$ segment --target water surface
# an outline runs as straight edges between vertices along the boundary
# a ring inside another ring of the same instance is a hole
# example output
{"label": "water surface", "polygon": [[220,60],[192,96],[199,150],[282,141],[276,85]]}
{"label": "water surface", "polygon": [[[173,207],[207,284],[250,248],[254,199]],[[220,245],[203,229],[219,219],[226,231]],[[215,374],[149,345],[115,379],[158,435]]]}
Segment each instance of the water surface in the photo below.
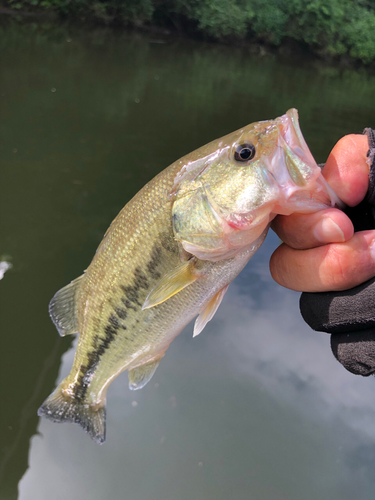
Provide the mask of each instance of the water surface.
{"label": "water surface", "polygon": [[245,49],[161,38],[156,36],[61,27],[4,25],[0,30],[0,122],[1,132],[0,255],[11,255],[13,266],[0,283],[1,454],[0,459],[0,500],[70,499],[153,500],[226,500],[230,498],[259,500],[372,499],[375,486],[375,380],[356,377],[345,371],[331,355],[328,335],[312,332],[299,316],[298,295],[273,283],[268,270],[269,257],[279,242],[273,233],[230,288],[218,312],[201,335],[193,340],[191,324],[172,344],[151,382],[141,391],[128,391],[126,373],[117,378],[108,391],[107,443],[97,447],[77,425],[59,425],[37,418],[37,408],[69,370],[73,359],[72,338],[59,338],[48,316],[47,306],[52,294],[86,269],[109,223],[132,196],[157,173],[179,157],[209,141],[256,120],[274,118],[293,106],[299,109],[303,133],[317,161],[322,162],[341,135],[375,125],[374,77],[360,71],[329,68],[316,61],[272,56],[261,57]]}

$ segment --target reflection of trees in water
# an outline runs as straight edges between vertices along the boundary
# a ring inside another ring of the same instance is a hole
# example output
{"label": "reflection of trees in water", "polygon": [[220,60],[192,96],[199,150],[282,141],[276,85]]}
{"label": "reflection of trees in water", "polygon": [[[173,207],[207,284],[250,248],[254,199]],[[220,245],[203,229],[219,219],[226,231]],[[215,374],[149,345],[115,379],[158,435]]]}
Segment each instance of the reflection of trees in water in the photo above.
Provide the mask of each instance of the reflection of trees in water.
{"label": "reflection of trees in water", "polygon": [[29,439],[36,432],[38,407],[53,389],[60,362],[60,356],[71,340],[59,340],[47,313],[47,305],[54,292],[79,275],[88,264],[110,221],[130,198],[150,179],[174,160],[207,142],[255,120],[273,118],[293,106],[299,108],[303,133],[314,154],[322,161],[336,140],[346,132],[362,130],[374,117],[373,98],[374,78],[363,72],[331,69],[317,62],[257,56],[244,49],[143,36],[100,29],[86,32],[54,26],[15,25],[1,28],[0,45],[2,64],[1,108],[3,147],[1,151],[3,159],[1,189],[2,211],[0,232],[2,236],[1,253],[11,254],[14,267],[1,282],[1,334],[2,348],[0,352],[1,386],[1,462],[3,499],[16,496],[16,485],[27,467]]}

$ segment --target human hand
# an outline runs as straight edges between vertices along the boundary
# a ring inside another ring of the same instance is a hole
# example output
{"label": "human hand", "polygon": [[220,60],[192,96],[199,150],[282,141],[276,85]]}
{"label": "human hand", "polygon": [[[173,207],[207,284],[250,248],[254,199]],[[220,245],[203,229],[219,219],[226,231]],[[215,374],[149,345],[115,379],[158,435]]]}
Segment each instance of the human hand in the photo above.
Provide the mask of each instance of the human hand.
{"label": "human hand", "polygon": [[[306,215],[279,216],[274,221],[273,228],[284,242],[273,254],[270,264],[271,272],[275,280],[283,286],[299,291],[320,292],[301,294],[301,311],[304,318],[313,329],[334,333],[331,337],[331,344],[334,355],[351,372],[366,375],[375,372],[375,279],[360,285],[375,276],[375,231],[368,229],[375,228],[375,201],[368,196],[375,196],[375,188],[372,175],[369,189],[369,167],[367,162],[368,140],[366,136],[352,135],[345,137],[338,142],[331,153],[323,170],[323,174],[336,193],[348,206],[347,215],[337,209],[328,209],[314,214]],[[360,203],[369,190],[366,200]],[[374,138],[369,136],[370,143]]]}
{"label": "human hand", "polygon": [[[271,274],[277,283],[297,291],[316,292],[343,290],[357,285],[375,276],[375,246],[372,257],[371,246],[375,241],[375,231],[368,231],[355,234],[353,224],[345,213],[337,209],[329,209],[306,215],[296,214],[288,216],[279,216],[274,219],[272,228],[284,242],[272,255],[270,263]],[[358,205],[366,195],[369,183],[369,169],[366,156],[368,149],[367,137],[363,135],[349,135],[341,139],[331,152],[323,170],[323,175],[340,199],[350,207]]]}

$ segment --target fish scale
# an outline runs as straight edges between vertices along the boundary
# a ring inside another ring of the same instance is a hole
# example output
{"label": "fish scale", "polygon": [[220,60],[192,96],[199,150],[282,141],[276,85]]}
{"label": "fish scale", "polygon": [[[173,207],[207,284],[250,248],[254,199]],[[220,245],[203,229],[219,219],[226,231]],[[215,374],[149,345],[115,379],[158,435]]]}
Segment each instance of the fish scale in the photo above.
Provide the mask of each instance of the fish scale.
{"label": "fish scale", "polygon": [[[37,413],[56,422],[75,422],[81,425],[97,443],[105,441],[106,393],[109,385],[123,370],[129,370],[129,389],[140,389],[150,380],[171,342],[193,318],[199,315],[194,328],[195,337],[215,313],[231,281],[236,277],[263,242],[272,219],[279,213],[308,213],[340,203],[325,181],[300,132],[296,110],[290,110],[278,119],[252,124],[204,146],[174,163],[145,185],[122,210],[109,227],[90,265],[84,274],[55,294],[50,304],[50,314],[61,336],[79,332],[79,340],[71,372],[45,401]],[[242,148],[247,154],[241,157]]]}

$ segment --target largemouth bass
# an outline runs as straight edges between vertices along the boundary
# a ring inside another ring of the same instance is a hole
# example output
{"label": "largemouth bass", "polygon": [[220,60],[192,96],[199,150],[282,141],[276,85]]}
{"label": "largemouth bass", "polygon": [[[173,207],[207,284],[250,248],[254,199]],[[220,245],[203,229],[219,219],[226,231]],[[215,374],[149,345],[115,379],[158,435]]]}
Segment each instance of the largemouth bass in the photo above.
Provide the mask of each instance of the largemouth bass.
{"label": "largemouth bass", "polygon": [[56,422],[78,422],[97,443],[105,441],[106,392],[111,382],[124,370],[128,370],[130,390],[140,389],[150,380],[171,342],[195,316],[194,336],[200,333],[216,312],[229,284],[240,272],[263,242],[272,219],[278,214],[309,213],[340,204],[339,200],[325,181],[305,142],[299,127],[297,110],[292,109],[277,119],[254,123],[200,148],[172,164],[141,189],[112,222],[85,273],[55,294],[49,308],[51,317],[61,336],[79,333],[79,340],[72,370],[40,408],[38,414]]}

